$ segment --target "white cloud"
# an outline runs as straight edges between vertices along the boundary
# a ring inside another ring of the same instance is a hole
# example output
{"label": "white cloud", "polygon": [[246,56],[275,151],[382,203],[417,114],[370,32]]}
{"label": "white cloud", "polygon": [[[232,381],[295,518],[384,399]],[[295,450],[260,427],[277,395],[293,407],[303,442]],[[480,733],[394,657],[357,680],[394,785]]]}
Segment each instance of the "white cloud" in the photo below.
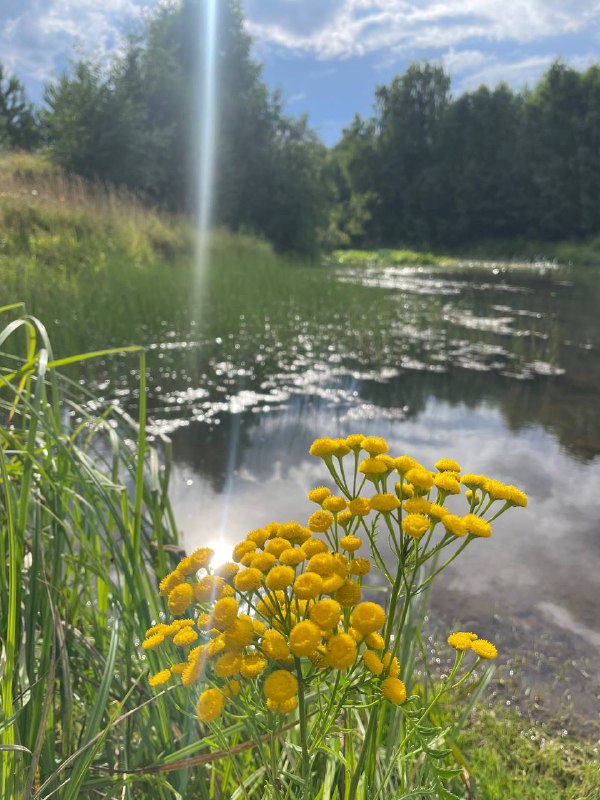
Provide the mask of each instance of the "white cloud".
{"label": "white cloud", "polygon": [[322,0],[321,24],[308,30],[297,27],[290,13],[290,0],[276,4],[272,3],[259,15],[251,16],[248,26],[250,33],[264,43],[295,51],[312,53],[321,58],[342,58],[389,50],[397,54],[425,49],[454,47],[476,38],[492,41],[508,41],[523,43],[546,37],[579,31],[600,22],[600,0],[503,0],[352,0]]}
{"label": "white cloud", "polygon": [[115,48],[121,40],[128,24],[140,18],[148,7],[157,4],[151,0],[104,0],[100,3],[96,0],[32,0],[22,12],[5,20],[0,31],[0,50],[4,64],[21,77],[44,81],[56,72],[57,59],[71,52],[73,45],[87,53],[104,53]]}

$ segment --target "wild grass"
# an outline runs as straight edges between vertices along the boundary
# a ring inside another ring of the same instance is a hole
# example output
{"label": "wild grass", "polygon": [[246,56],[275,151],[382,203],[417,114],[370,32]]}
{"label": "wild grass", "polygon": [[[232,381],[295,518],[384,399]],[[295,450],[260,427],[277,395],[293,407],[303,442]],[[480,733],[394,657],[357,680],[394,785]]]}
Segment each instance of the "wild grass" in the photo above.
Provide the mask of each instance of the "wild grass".
{"label": "wild grass", "polygon": [[402,266],[423,266],[432,265],[447,266],[455,262],[455,259],[445,256],[439,256],[429,252],[422,252],[403,249],[392,249],[364,250],[350,249],[348,250],[335,250],[330,257],[331,263],[342,265],[372,265],[389,266],[393,265]]}

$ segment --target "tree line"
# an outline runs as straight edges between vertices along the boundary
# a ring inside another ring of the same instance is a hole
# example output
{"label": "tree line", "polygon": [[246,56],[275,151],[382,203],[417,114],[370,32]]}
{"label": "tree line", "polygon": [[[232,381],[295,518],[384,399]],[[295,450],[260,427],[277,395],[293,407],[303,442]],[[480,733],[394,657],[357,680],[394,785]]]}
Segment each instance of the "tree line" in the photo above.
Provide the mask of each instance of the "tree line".
{"label": "tree line", "polygon": [[[355,117],[334,148],[326,148],[305,119],[285,115],[280,95],[268,91],[246,33],[240,0],[221,0],[217,47],[218,113],[217,184],[213,222],[237,230],[249,231],[269,239],[279,249],[312,255],[325,246],[460,247],[486,239],[528,238],[548,241],[589,238],[600,232],[600,67],[577,71],[557,60],[534,88],[515,92],[504,84],[492,89],[485,86],[452,98],[450,76],[440,67],[426,63],[412,64],[404,74],[376,89],[372,118]],[[197,196],[197,164],[202,106],[201,87],[204,0],[182,0],[161,7],[108,63],[79,57],[59,79],[47,85],[42,109],[29,104],[20,80],[0,69],[0,147],[33,148],[44,146],[59,165],[76,174],[126,187],[157,206],[173,212],[194,213]]]}

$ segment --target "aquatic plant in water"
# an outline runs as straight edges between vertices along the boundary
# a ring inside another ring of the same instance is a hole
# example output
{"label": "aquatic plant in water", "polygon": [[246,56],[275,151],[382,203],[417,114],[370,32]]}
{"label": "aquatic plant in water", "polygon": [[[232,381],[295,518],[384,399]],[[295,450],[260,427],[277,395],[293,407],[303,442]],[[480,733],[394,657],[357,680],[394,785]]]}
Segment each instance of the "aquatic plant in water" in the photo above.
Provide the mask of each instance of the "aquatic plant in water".
{"label": "aquatic plant in water", "polygon": [[[482,475],[462,473],[459,463],[443,457],[432,471],[407,455],[392,457],[385,439],[357,434],[343,439],[315,439],[309,453],[321,459],[339,493],[320,485],[307,496],[318,506],[305,525],[296,521],[272,522],[250,533],[233,549],[232,561],[212,568],[213,551],[203,547],[181,560],[175,570],[162,578],[159,589],[174,620],[148,628],[141,648],[160,651],[162,668],[148,679],[151,685],[159,688],[177,678],[193,692],[199,723],[210,728],[211,741],[235,762],[227,733],[242,721],[261,760],[260,792],[275,798],[353,797],[378,798],[390,790],[396,798],[412,796],[417,789],[438,797],[458,797],[447,787],[458,773],[449,759],[454,733],[441,727],[435,708],[467,686],[483,688],[486,681],[473,675],[481,661],[497,658],[496,646],[472,632],[453,632],[446,642],[455,652],[454,663],[442,680],[431,679],[424,689],[414,665],[428,657],[421,633],[428,592],[434,579],[475,540],[491,537],[493,520],[512,507],[527,505],[524,492]],[[445,505],[450,501],[466,503],[460,514]],[[372,600],[383,591],[383,604]]]}

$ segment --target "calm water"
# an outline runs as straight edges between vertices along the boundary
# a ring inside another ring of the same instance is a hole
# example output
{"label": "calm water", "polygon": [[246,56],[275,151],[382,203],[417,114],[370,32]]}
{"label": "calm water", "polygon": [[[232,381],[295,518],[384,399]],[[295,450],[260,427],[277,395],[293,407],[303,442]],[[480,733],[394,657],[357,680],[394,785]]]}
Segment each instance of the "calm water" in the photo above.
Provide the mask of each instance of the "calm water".
{"label": "calm water", "polygon": [[478,628],[532,654],[557,652],[573,654],[573,668],[588,675],[578,660],[600,655],[600,492],[600,423],[598,392],[600,385],[600,271],[557,268],[550,265],[473,264],[449,268],[341,268],[334,274],[342,289],[350,284],[364,294],[364,316],[358,327],[334,314],[332,319],[312,319],[309,314],[293,313],[287,335],[271,330],[268,319],[261,334],[250,335],[243,320],[227,337],[177,334],[156,348],[150,399],[155,427],[172,435],[176,465],[172,496],[189,547],[220,540],[235,542],[249,530],[273,519],[305,519],[311,510],[305,492],[326,478],[319,462],[306,454],[315,436],[344,436],[355,431],[386,436],[394,453],[409,453],[430,466],[441,456],[455,457],[468,472],[485,473],[520,486],[529,494],[530,505],[498,520],[491,540],[475,542],[444,576],[433,598],[432,617]]}

